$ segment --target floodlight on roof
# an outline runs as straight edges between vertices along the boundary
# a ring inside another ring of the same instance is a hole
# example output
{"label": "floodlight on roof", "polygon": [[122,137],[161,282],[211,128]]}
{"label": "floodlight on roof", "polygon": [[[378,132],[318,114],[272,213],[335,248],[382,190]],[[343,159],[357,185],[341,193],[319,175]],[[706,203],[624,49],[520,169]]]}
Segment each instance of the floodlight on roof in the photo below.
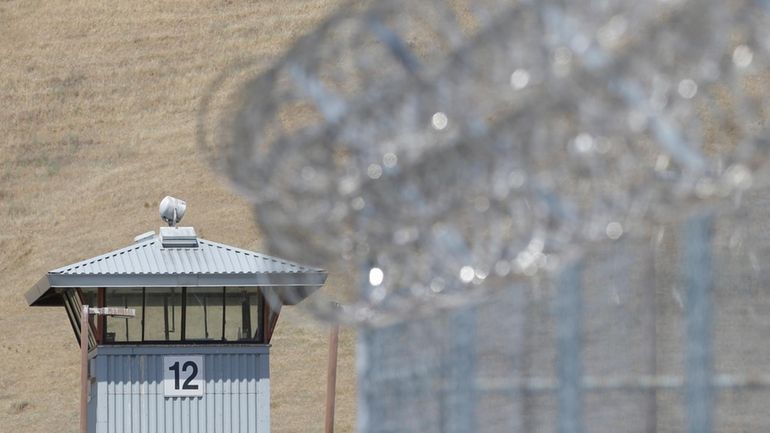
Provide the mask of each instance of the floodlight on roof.
{"label": "floodlight on roof", "polygon": [[164,222],[168,223],[168,225],[174,227],[180,222],[184,215],[186,210],[186,201],[169,196],[165,196],[160,203],[159,210],[161,218]]}

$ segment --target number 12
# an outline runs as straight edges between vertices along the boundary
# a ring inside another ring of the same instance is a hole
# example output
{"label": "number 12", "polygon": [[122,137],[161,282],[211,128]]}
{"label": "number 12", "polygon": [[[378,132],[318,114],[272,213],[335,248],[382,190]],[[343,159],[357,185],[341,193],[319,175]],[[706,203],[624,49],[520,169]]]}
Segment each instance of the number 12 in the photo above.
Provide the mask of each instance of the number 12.
{"label": "number 12", "polygon": [[[188,361],[183,364],[182,368],[182,372],[186,372],[189,366],[192,370],[191,374],[187,378],[182,385],[181,389],[186,390],[198,390],[198,385],[189,383],[198,375],[198,367],[196,363],[192,361]],[[175,389],[180,389],[180,369],[179,362],[175,362],[172,366],[169,367],[169,370],[173,371],[175,376]]]}

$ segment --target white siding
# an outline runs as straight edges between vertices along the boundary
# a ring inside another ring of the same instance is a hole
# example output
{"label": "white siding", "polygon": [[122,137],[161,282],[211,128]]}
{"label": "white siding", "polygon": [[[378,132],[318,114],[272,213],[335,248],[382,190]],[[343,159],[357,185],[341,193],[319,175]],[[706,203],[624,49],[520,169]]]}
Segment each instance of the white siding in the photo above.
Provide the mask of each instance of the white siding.
{"label": "white siding", "polygon": [[[96,380],[92,383],[89,407],[89,431],[99,433],[113,433],[230,432],[269,433],[269,389],[269,345],[242,346],[226,345],[196,346],[138,346],[101,346],[91,353],[93,369],[91,374]],[[163,380],[163,355],[202,355],[204,360],[205,391],[203,397],[164,397]]]}

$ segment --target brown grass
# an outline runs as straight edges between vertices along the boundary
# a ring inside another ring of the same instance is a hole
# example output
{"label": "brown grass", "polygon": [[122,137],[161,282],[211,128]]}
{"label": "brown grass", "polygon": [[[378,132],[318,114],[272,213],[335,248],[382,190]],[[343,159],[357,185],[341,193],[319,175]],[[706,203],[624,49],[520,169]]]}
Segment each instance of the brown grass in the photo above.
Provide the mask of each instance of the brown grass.
{"label": "brown grass", "polygon": [[[166,193],[187,199],[190,209],[184,223],[194,226],[207,238],[259,251],[262,242],[246,202],[232,193],[200,160],[194,144],[196,110],[205,88],[223,68],[245,59],[264,59],[263,66],[332,10],[337,1],[262,0],[258,2],[69,2],[55,1],[8,1],[0,3],[0,331],[0,431],[73,432],[77,429],[78,352],[63,310],[28,308],[21,295],[49,269],[129,244],[134,235],[159,227],[156,205]],[[327,329],[309,320],[307,311],[286,309],[275,333],[272,361],[273,432],[322,431]],[[354,430],[354,333],[347,329],[342,333],[337,431]]]}

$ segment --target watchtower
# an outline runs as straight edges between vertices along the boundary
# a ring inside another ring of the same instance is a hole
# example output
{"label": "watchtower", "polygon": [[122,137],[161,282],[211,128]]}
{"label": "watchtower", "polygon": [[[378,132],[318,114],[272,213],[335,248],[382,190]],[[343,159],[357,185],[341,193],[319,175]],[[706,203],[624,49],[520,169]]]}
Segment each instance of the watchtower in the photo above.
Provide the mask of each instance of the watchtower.
{"label": "watchtower", "polygon": [[[324,284],[327,272],[250,251],[199,238],[193,227],[175,227],[185,211],[185,202],[167,198],[161,206],[161,215],[171,225],[136,237],[132,245],[50,271],[25,295],[30,306],[64,306],[76,337],[88,339],[88,431],[97,433],[146,432],[270,432],[269,348],[271,338],[282,306],[296,304]],[[81,330],[82,305],[135,309],[134,318],[88,317],[89,329]]]}

